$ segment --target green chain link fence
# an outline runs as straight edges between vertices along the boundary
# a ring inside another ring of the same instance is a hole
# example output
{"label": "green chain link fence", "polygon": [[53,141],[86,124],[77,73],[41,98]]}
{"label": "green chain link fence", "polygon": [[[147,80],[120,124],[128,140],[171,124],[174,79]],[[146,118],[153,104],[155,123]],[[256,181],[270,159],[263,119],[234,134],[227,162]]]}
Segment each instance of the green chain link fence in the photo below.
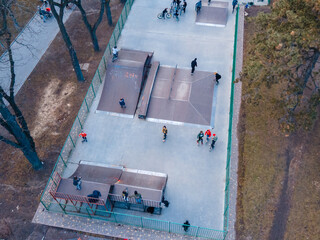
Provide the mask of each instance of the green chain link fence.
{"label": "green chain link fence", "polygon": [[[66,214],[113,222],[145,228],[163,231],[173,233],[211,239],[224,240],[228,232],[229,210],[229,179],[231,151],[232,120],[233,116],[233,107],[234,85],[236,57],[237,35],[239,7],[237,9],[234,46],[233,69],[232,75],[229,122],[226,173],[225,202],[224,203],[224,221],[223,230],[218,230],[194,226],[190,226],[187,232],[184,231],[183,224],[160,220],[120,213],[97,210],[96,214],[92,214],[87,207],[87,214],[72,212],[72,206],[66,205],[64,212]],[[47,211],[57,212],[61,213],[61,207],[54,201],[49,192],[52,185],[56,183],[52,180],[55,173],[62,175],[67,165],[70,154],[75,147],[78,136],[82,129],[85,121],[90,111],[90,108],[96,96],[96,94],[102,82],[102,77],[105,75],[107,67],[106,61],[112,54],[112,49],[116,44],[119,38],[132,6],[134,0],[127,0],[122,12],[117,23],[98,67],[82,104],[70,131],[45,188],[41,196],[40,201]]]}

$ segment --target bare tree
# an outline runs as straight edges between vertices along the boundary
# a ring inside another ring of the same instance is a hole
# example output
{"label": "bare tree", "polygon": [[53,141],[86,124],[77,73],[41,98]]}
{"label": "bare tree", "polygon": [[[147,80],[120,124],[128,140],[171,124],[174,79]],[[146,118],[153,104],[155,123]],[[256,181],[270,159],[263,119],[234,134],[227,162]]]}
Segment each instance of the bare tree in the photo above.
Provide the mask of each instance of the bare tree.
{"label": "bare tree", "polygon": [[110,7],[110,0],[106,0],[105,3],[106,14],[107,16],[109,26],[112,26],[113,22],[112,24],[112,17]]}
{"label": "bare tree", "polygon": [[83,21],[85,25],[89,32],[93,45],[93,47],[95,51],[99,51],[100,50],[97,37],[96,35],[96,31],[102,20],[106,2],[106,0],[100,0],[100,10],[99,15],[96,21],[92,27],[90,23],[89,23],[86,12],[83,7],[82,4],[82,0],[73,0],[72,2],[77,6],[81,13]]}
{"label": "bare tree", "polygon": [[[0,14],[2,25],[0,31],[0,37],[5,40],[6,48],[9,59],[11,76],[9,93],[5,92],[2,86],[0,86],[0,124],[3,128],[7,130],[8,132],[16,141],[10,139],[0,134],[0,140],[16,148],[20,149],[31,164],[34,169],[39,169],[42,167],[42,163],[39,158],[36,151],[34,142],[22,113],[15,102],[14,93],[15,78],[14,63],[11,47],[11,33],[8,27],[8,18],[12,20],[16,25],[16,19],[12,10],[13,0],[1,0],[0,5]],[[11,109],[6,105],[4,99],[7,101]]]}
{"label": "bare tree", "polygon": [[[83,81],[85,80],[82,73],[77,56],[76,52],[73,46],[69,36],[63,22],[64,11],[66,8],[68,4],[72,2],[71,0],[59,0],[61,1],[57,2],[54,0],[48,0],[49,4],[50,4],[51,10],[54,16],[57,21],[59,28],[65,43],[70,55],[73,67],[75,71],[78,81]],[[58,13],[55,7],[59,8],[59,15]]]}

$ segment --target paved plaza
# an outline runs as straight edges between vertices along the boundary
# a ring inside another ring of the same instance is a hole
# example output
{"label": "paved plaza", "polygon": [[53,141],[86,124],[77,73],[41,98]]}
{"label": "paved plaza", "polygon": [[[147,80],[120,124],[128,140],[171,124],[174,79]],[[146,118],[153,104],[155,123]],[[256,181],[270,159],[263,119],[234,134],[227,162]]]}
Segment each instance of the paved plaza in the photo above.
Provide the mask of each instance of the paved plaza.
{"label": "paved plaza", "polygon": [[[121,115],[114,115],[101,111],[96,111],[98,106],[103,87],[101,86],[94,101],[84,127],[84,131],[88,134],[88,142],[84,143],[77,141],[76,146],[68,162],[68,166],[64,173],[64,177],[70,177],[81,160],[99,164],[107,164],[120,165],[130,168],[165,173],[169,175],[164,197],[170,202],[170,207],[163,209],[161,216],[115,208],[114,211],[174,222],[183,223],[187,218],[192,225],[219,230],[223,230],[223,222],[225,187],[230,98],[232,70],[235,18],[231,13],[232,7],[229,3],[227,23],[226,27],[219,27],[200,25],[195,24],[196,15],[194,9],[195,0],[189,1],[186,14],[180,17],[180,21],[158,19],[157,14],[170,5],[171,1],[167,0],[135,0],[120,38],[117,44],[119,48],[123,48],[153,53],[152,61],[160,61],[160,66],[190,70],[190,63],[194,58],[198,58],[198,66],[195,71],[216,72],[222,75],[221,83],[213,88],[205,80],[202,86],[196,89],[204,92],[208,88],[212,89],[215,103],[211,103],[211,118],[207,125],[192,124],[180,122],[166,122],[168,133],[167,141],[163,144],[161,130],[164,123],[155,121],[141,120],[136,117],[128,118]],[[213,132],[217,134],[218,138],[215,149],[210,153],[208,145],[197,146],[196,137],[200,130],[204,131],[214,125]],[[35,222],[41,222],[40,218],[35,217]]]}

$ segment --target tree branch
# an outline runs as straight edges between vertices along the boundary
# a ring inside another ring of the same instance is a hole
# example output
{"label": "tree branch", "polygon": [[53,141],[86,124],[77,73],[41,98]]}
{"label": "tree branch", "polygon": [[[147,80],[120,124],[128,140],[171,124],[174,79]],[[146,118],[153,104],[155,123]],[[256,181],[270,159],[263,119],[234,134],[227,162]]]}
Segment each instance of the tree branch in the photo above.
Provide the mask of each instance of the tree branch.
{"label": "tree branch", "polygon": [[16,148],[20,149],[21,147],[21,146],[14,142],[0,135],[0,141],[2,141]]}

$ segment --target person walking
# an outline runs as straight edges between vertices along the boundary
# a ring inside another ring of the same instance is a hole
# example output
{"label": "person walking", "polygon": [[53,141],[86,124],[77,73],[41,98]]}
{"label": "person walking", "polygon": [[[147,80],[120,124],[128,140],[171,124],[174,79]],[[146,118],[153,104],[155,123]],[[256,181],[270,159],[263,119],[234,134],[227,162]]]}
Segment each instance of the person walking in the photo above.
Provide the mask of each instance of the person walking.
{"label": "person walking", "polygon": [[212,134],[212,138],[209,150],[211,152],[214,147],[217,140],[218,140],[218,136],[217,138],[216,134]]}
{"label": "person walking", "polygon": [[199,14],[202,6],[202,1],[201,0],[197,2],[195,6],[196,13]]}
{"label": "person walking", "polygon": [[202,146],[203,144],[203,139],[204,135],[203,131],[200,131],[198,135],[197,136],[197,145],[199,146],[200,141]]}
{"label": "person walking", "polygon": [[126,108],[126,104],[125,103],[124,98],[121,98],[119,102],[121,108]]}
{"label": "person walking", "polygon": [[214,73],[216,84],[217,86],[219,83],[220,78],[221,80],[221,75],[219,73],[215,72]]}
{"label": "person walking", "polygon": [[183,225],[182,225],[185,232],[188,232],[190,225],[189,221],[187,220],[186,220]]}
{"label": "person walking", "polygon": [[87,134],[82,131],[81,132],[79,135],[79,137],[82,137],[82,143],[85,142],[87,142]]}
{"label": "person walking", "polygon": [[119,50],[118,50],[116,45],[115,45],[112,50],[113,56],[112,61],[113,63],[116,59],[117,61],[118,55]]}
{"label": "person walking", "polygon": [[167,126],[163,126],[162,130],[163,136],[163,142],[167,141],[166,140],[167,135],[168,131],[166,127]]}
{"label": "person walking", "polygon": [[238,0],[233,0],[232,4],[233,8],[232,13],[233,13],[235,8],[238,3]]}
{"label": "person walking", "polygon": [[191,69],[192,67],[191,74],[192,76],[195,70],[195,67],[197,67],[197,58],[195,58],[191,63]]}
{"label": "person walking", "polygon": [[208,131],[207,129],[205,133],[206,139],[206,143],[208,143],[211,136],[211,132],[209,128]]}

